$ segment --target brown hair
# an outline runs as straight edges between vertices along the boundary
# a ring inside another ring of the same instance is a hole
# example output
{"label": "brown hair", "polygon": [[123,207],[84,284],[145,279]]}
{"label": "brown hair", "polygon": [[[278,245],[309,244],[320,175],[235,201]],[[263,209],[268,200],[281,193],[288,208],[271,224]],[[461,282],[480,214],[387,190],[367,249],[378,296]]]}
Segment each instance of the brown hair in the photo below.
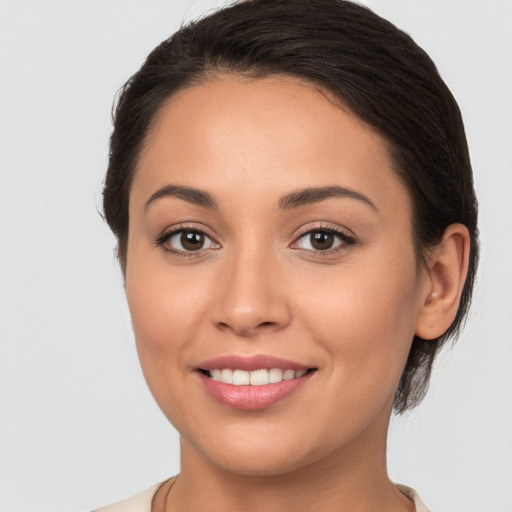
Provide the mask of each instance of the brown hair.
{"label": "brown hair", "polygon": [[457,104],[428,55],[406,34],[367,8],[345,0],[245,0],[184,26],[152,51],[139,71],[132,76],[121,90],[114,113],[114,127],[110,142],[109,164],[104,187],[104,212],[106,220],[117,238],[121,264],[125,265],[129,218],[128,211],[129,191],[139,155],[151,125],[164,101],[178,90],[204,81],[217,72],[263,77],[275,74],[291,75],[315,84],[334,95],[342,104],[375,129],[387,140],[396,171],[407,187],[413,201],[414,240],[419,262],[425,249],[438,243],[451,223],[462,223],[468,228],[471,239],[469,269],[456,318],[446,333],[433,341],[415,337],[395,398],[394,409],[400,413],[420,402],[426,392],[435,355],[448,338],[458,334],[469,308],[478,258],[477,203],[473,186],[471,167],[462,119]]}

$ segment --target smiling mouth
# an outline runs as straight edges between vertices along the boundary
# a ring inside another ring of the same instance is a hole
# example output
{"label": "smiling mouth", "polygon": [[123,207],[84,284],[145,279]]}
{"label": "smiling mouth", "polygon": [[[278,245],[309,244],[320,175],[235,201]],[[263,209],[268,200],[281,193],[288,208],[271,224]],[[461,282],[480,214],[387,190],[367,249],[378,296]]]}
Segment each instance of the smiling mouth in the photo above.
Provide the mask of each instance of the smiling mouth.
{"label": "smiling mouth", "polygon": [[317,370],[316,368],[302,369],[299,370],[274,368],[270,369],[258,369],[251,371],[236,369],[222,368],[224,369],[214,369],[210,370],[200,369],[199,371],[214,381],[221,382],[225,384],[230,384],[236,386],[260,386],[298,379]]}

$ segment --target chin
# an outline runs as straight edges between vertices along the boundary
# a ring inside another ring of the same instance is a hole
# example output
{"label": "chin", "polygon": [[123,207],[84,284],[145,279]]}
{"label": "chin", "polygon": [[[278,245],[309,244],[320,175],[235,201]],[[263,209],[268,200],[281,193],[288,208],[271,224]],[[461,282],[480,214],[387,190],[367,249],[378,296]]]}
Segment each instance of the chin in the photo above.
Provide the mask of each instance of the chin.
{"label": "chin", "polygon": [[260,453],[256,456],[253,454],[247,457],[242,454],[237,454],[233,457],[227,456],[220,457],[215,454],[215,458],[210,459],[211,463],[216,466],[227,472],[237,474],[242,476],[263,477],[277,476],[290,473],[297,470],[313,461],[305,461],[301,456],[292,458],[275,453]]}
{"label": "chin", "polygon": [[[220,436],[213,436],[209,439],[201,439],[200,444],[193,442],[193,449],[200,457],[209,460],[212,465],[227,472],[241,475],[258,477],[283,475],[297,470],[314,462],[320,458],[323,451],[319,446],[313,451],[299,448],[311,446],[315,444],[289,435],[277,435],[270,433],[265,436],[259,436],[254,432],[250,435],[239,432],[235,434],[233,432]],[[182,441],[182,451],[189,453],[190,444]]]}

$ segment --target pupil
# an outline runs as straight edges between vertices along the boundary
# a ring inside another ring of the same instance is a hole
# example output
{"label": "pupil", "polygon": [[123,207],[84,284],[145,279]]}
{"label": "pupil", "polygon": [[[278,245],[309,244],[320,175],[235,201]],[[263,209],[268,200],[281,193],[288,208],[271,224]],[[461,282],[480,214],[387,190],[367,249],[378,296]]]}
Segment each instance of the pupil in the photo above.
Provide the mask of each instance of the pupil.
{"label": "pupil", "polygon": [[334,237],[331,233],[323,232],[317,232],[311,235],[311,243],[314,248],[318,250],[323,250],[331,248],[334,242]]}
{"label": "pupil", "polygon": [[204,243],[204,237],[201,233],[195,232],[184,232],[181,236],[181,243],[184,248],[192,251],[201,249]]}

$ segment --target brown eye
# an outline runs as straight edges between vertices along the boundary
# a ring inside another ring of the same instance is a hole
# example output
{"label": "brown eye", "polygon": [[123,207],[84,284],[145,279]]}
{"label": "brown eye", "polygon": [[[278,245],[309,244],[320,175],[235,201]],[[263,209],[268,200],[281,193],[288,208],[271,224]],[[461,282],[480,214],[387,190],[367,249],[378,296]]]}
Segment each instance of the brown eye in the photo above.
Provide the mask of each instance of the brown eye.
{"label": "brown eye", "polygon": [[332,233],[320,231],[321,232],[314,232],[310,234],[310,243],[314,250],[323,250],[330,249],[334,245],[335,239],[334,235]]}
{"label": "brown eye", "polygon": [[180,242],[182,246],[185,250],[191,251],[198,250],[202,248],[204,244],[204,236],[202,233],[189,231],[183,231],[180,236]]}
{"label": "brown eye", "polygon": [[181,229],[163,237],[159,242],[162,247],[168,251],[176,253],[184,253],[198,251],[205,249],[209,249],[220,248],[219,244],[217,244],[203,232],[190,229]]}
{"label": "brown eye", "polygon": [[334,251],[343,249],[355,243],[354,237],[341,231],[333,229],[314,229],[305,233],[294,242],[291,247],[294,249],[300,249],[318,253],[323,252],[330,253]]}

